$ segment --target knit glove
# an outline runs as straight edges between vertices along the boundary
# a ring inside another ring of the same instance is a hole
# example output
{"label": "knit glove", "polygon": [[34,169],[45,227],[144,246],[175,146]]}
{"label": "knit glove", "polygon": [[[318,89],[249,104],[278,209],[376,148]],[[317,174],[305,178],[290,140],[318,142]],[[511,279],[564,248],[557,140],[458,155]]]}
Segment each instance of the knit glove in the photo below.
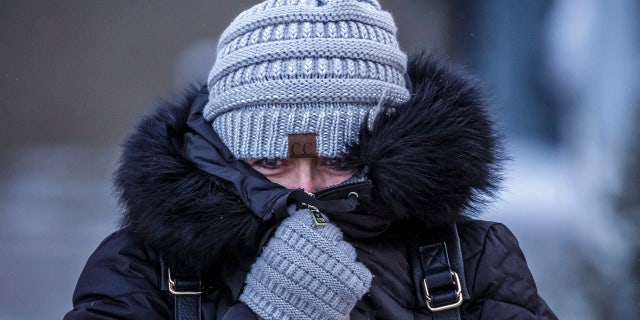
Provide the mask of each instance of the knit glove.
{"label": "knit glove", "polygon": [[369,289],[372,276],[369,270],[361,263],[356,261],[356,251],[352,245],[343,240],[342,232],[334,225],[315,226],[312,213],[309,209],[297,209],[293,206],[289,208],[290,216],[284,219],[252,267],[246,279],[245,286],[240,300],[246,304],[262,319],[349,319],[349,315],[356,303]]}

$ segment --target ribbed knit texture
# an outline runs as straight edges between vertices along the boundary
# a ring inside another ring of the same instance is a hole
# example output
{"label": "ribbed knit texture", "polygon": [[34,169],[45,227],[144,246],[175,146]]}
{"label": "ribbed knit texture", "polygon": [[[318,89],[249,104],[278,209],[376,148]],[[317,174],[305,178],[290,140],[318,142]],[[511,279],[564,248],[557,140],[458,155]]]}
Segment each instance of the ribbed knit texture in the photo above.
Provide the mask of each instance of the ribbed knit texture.
{"label": "ribbed knit texture", "polygon": [[308,209],[296,210],[290,209],[290,217],[286,218],[278,228],[247,276],[244,290],[239,299],[245,303],[262,319],[349,319],[349,314],[357,302],[369,289],[372,275],[364,265],[356,261],[356,252],[354,247],[343,240],[341,231],[333,225],[315,226],[312,218],[312,214]]}
{"label": "ribbed knit texture", "polygon": [[285,158],[287,154],[287,135],[294,133],[318,133],[318,156],[335,157],[344,151],[347,144],[357,142],[359,129],[369,116],[374,117],[379,110],[378,105],[393,106],[408,101],[409,93],[405,86],[406,56],[399,48],[396,38],[396,28],[391,14],[382,10],[376,0],[267,0],[241,13],[222,34],[218,45],[216,61],[208,77],[209,100],[203,111],[205,118],[213,123],[213,128],[237,158]]}

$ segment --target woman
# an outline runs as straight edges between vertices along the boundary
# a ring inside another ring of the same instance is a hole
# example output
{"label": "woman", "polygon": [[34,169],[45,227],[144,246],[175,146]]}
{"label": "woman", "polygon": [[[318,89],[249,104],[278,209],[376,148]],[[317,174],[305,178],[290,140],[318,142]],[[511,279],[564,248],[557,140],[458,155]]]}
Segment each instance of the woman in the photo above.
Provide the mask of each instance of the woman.
{"label": "woman", "polygon": [[65,319],[370,319],[556,319],[539,294],[516,239],[504,225],[470,218],[479,204],[496,191],[502,149],[477,88],[461,72],[430,56],[418,53],[408,59],[396,43],[394,19],[374,0],[267,0],[240,14],[220,37],[217,56],[206,86],[174,103],[167,103],[140,122],[126,143],[115,181],[125,212],[121,229],[105,239],[87,263],[74,292],[74,308]]}

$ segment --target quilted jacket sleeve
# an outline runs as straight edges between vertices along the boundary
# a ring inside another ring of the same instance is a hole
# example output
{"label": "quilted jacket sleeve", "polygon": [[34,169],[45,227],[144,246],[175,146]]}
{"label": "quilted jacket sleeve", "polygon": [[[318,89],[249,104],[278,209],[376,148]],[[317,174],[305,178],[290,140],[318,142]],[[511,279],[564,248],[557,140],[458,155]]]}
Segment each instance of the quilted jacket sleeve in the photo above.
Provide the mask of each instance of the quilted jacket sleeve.
{"label": "quilted jacket sleeve", "polygon": [[[464,314],[473,315],[472,319],[557,319],[546,303],[538,294],[535,282],[529,269],[525,258],[516,238],[506,226],[498,223],[491,223],[470,232],[476,234],[474,243],[470,243],[469,238],[461,244],[476,249],[468,250],[466,277],[472,300],[466,305]],[[478,239],[483,239],[481,243],[477,243]]]}
{"label": "quilted jacket sleeve", "polygon": [[118,231],[105,239],[91,256],[79,278],[73,297],[73,309],[65,315],[64,320],[93,319],[170,319],[172,313],[162,292],[157,289],[157,272],[152,266],[148,254],[132,235],[124,231]]}

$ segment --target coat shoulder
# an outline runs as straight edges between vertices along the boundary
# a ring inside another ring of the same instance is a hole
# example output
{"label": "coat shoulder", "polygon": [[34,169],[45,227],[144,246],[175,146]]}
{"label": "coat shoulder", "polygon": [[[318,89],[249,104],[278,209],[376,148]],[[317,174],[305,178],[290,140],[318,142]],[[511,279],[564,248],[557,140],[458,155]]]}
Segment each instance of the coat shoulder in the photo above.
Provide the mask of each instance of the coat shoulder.
{"label": "coat shoulder", "polygon": [[171,312],[161,291],[158,290],[159,284],[157,261],[155,254],[145,248],[137,236],[126,228],[112,234],[103,241],[89,258],[80,276],[73,295],[73,302],[74,308],[65,316],[64,320],[81,319],[94,315],[109,315],[115,318],[140,319],[147,318],[167,317]]}
{"label": "coat shoulder", "polygon": [[471,300],[467,307],[472,314],[500,315],[507,319],[515,318],[522,319],[557,319],[544,300],[540,297],[533,277],[528,266],[526,259],[514,234],[503,224],[489,221],[469,220],[459,223],[459,229],[462,251],[465,262],[465,277],[471,296]]}

